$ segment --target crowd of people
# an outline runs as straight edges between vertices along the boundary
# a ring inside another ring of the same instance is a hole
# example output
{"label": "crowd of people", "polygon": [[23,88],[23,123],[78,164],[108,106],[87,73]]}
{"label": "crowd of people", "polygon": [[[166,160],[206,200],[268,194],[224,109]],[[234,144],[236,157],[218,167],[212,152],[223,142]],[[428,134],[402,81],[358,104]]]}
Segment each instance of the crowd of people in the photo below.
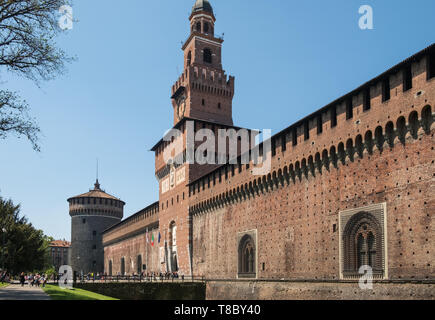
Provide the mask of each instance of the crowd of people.
{"label": "crowd of people", "polygon": [[42,287],[45,287],[46,284],[48,279],[47,280],[47,276],[43,274],[31,274],[27,275],[23,273],[21,273],[20,276],[20,283],[22,287],[27,283],[29,286],[34,287],[34,286],[39,287],[42,285]]}
{"label": "crowd of people", "polygon": [[[179,280],[180,279],[184,281],[184,275],[179,276],[178,272],[159,272],[161,273],[153,272],[143,272],[139,274],[133,273],[130,275],[126,274],[122,275],[119,271],[118,274],[113,276],[101,273],[91,273],[85,274],[81,276],[81,280],[88,281],[115,281],[122,280],[145,281]],[[58,275],[53,275],[50,277],[44,274],[25,274],[24,272],[20,274],[19,279],[21,286],[24,286],[26,284],[32,287],[45,287],[47,281],[58,281],[60,276]],[[7,283],[14,279],[6,272],[0,272],[0,282]]]}
{"label": "crowd of people", "polygon": [[138,273],[126,274],[122,275],[119,271],[116,275],[109,275],[106,273],[88,273],[81,276],[82,281],[114,281],[121,280],[146,281],[177,280],[179,279],[184,280],[184,275],[179,276],[178,272],[167,272],[163,273],[151,272],[143,272],[139,274]]}

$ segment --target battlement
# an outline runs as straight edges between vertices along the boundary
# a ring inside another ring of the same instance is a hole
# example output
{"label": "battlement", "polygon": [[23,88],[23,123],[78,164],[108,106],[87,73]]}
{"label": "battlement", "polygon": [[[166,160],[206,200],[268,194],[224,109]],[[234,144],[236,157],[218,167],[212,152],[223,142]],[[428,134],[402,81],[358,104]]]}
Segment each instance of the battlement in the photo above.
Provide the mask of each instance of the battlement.
{"label": "battlement", "polygon": [[205,91],[213,94],[217,94],[227,96],[233,96],[234,92],[234,84],[235,78],[232,76],[228,76],[222,71],[204,67],[198,66],[190,66],[184,71],[172,87],[171,91],[171,95],[174,95],[180,87],[186,87],[191,86],[193,89]]}
{"label": "battlement", "polygon": [[159,217],[159,202],[156,202],[151,205],[143,209],[129,217],[117,224],[111,227],[103,232],[103,245],[107,245],[107,244],[119,239],[121,237],[127,237],[136,232],[142,232],[147,228],[154,228],[157,223],[158,225]]}
{"label": "battlement", "polygon": [[[223,165],[210,173],[192,182],[189,187],[189,195],[191,202],[190,213],[202,212],[214,204],[222,204],[237,197],[243,197],[265,190],[272,190],[287,182],[296,183],[327,170],[335,168],[377,151],[381,152],[398,144],[404,144],[411,139],[415,139],[425,132],[430,132],[434,121],[433,106],[435,102],[435,74],[433,65],[435,61],[435,45],[432,45],[358,88],[305,118],[288,127],[271,138],[271,173],[261,177],[252,175],[250,169],[254,163],[243,165]],[[262,144],[259,151],[262,153]]]}

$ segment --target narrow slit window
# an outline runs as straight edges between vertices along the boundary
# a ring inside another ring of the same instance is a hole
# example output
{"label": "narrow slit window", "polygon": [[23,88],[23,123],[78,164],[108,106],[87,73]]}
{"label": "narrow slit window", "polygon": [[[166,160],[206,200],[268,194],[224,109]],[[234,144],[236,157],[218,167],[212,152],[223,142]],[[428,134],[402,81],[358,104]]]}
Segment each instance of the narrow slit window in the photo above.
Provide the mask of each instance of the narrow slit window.
{"label": "narrow slit window", "polygon": [[320,115],[322,114],[318,115],[317,120],[317,134],[321,134],[323,132],[323,128],[322,115]]}
{"label": "narrow slit window", "polygon": [[435,78],[435,50],[433,50],[429,55],[427,58],[427,78],[428,80],[433,78],[434,76]]}
{"label": "narrow slit window", "polygon": [[286,151],[286,134],[283,134],[281,138],[281,146],[282,152]]}
{"label": "narrow slit window", "polygon": [[390,98],[390,84],[389,77],[388,77],[384,79],[382,83],[382,98],[383,102],[388,101]]}
{"label": "narrow slit window", "polygon": [[272,138],[271,140],[272,156],[275,156],[276,154],[276,143],[275,138]]}
{"label": "narrow slit window", "polygon": [[337,116],[336,107],[332,107],[334,108],[331,108],[331,127],[333,127],[337,126]]}
{"label": "narrow slit window", "polygon": [[348,120],[353,118],[353,109],[352,98],[348,98],[346,101],[346,119]]}
{"label": "narrow slit window", "polygon": [[293,129],[292,138],[292,142],[293,146],[296,146],[297,144],[297,129],[295,128]]}
{"label": "narrow slit window", "polygon": [[309,139],[309,121],[306,121],[304,124],[304,139],[307,140]]}
{"label": "narrow slit window", "polygon": [[410,90],[412,87],[412,72],[411,65],[408,65],[403,71],[403,90],[404,92]]}
{"label": "narrow slit window", "polygon": [[371,107],[371,101],[370,92],[370,88],[367,88],[364,92],[364,99],[363,110],[366,111],[370,109]]}

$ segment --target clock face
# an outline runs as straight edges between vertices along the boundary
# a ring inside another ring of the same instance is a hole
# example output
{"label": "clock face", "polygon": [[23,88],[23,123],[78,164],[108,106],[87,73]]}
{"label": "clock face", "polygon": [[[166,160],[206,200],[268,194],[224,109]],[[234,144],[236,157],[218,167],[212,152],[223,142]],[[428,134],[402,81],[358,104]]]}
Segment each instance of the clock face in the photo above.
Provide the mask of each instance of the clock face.
{"label": "clock face", "polygon": [[180,121],[183,117],[185,112],[185,106],[186,104],[184,96],[183,98],[182,96],[178,102],[177,112],[177,116]]}

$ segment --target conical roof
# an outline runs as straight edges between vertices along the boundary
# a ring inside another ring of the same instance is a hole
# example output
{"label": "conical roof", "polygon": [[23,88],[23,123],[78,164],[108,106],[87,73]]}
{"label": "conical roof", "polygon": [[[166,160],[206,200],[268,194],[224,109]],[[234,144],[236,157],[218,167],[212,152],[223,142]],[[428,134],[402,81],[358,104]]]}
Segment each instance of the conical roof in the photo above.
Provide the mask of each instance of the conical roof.
{"label": "conical roof", "polygon": [[88,198],[92,197],[93,198],[97,198],[110,199],[119,201],[124,202],[118,198],[107,193],[105,191],[101,190],[100,185],[97,178],[95,185],[94,183],[94,189],[89,191],[89,192],[76,196],[69,198],[68,201],[71,199],[78,198]]}

